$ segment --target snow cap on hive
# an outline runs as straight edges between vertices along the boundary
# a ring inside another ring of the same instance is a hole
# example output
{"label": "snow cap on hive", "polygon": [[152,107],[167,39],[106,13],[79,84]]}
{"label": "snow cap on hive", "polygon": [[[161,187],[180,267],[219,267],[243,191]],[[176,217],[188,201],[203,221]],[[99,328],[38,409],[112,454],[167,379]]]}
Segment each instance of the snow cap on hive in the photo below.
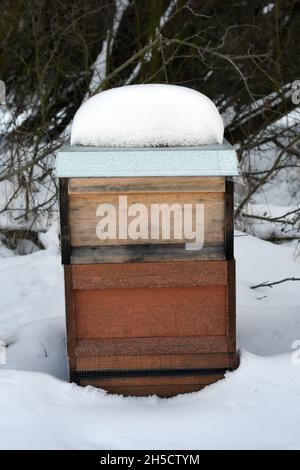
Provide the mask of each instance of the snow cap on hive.
{"label": "snow cap on hive", "polygon": [[189,88],[174,85],[158,84],[142,84],[121,87],[108,90],[95,95],[87,100],[78,110],[75,115],[71,132],[71,145],[77,145],[107,147],[128,147],[189,146],[208,145],[217,143],[222,144],[224,128],[222,119],[214,103],[206,96],[199,92]]}

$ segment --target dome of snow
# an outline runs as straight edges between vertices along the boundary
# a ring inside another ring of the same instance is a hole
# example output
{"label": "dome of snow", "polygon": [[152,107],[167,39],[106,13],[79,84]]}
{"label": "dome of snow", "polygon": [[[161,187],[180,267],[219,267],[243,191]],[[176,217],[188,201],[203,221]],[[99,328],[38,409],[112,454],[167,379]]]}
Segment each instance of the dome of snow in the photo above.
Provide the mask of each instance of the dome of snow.
{"label": "dome of snow", "polygon": [[88,99],[75,114],[71,132],[71,145],[80,145],[106,147],[146,147],[169,146],[193,146],[217,143],[222,143],[224,130],[223,121],[214,103],[207,97],[199,92],[189,88],[174,85],[158,84],[142,84],[111,89],[100,93]]}

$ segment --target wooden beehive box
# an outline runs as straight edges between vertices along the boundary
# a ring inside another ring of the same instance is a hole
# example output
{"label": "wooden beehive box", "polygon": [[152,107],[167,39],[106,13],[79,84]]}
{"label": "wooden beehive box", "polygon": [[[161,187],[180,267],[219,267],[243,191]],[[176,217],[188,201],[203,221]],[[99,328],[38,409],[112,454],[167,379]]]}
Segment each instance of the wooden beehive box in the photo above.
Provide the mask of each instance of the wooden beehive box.
{"label": "wooden beehive box", "polygon": [[[233,250],[233,183],[230,178],[238,173],[236,156],[232,147],[226,142],[220,145],[180,148],[124,149],[66,146],[59,152],[57,159],[57,173],[60,180],[61,245],[65,276],[67,331],[67,347],[71,380],[83,385],[90,384],[118,393],[136,395],[156,394],[166,396],[197,390],[223,377],[225,371],[234,369],[237,365],[235,319],[235,264]],[[149,209],[154,204],[178,204],[183,208],[185,204],[202,204],[204,209],[204,244],[202,249],[186,250],[186,238],[171,237],[153,239],[150,232],[139,239],[127,239],[119,226],[124,220],[124,210],[118,214],[115,239],[99,239],[97,235],[98,214],[97,209],[103,203],[116,207],[120,202],[119,196],[126,196],[127,205],[141,204]]]}

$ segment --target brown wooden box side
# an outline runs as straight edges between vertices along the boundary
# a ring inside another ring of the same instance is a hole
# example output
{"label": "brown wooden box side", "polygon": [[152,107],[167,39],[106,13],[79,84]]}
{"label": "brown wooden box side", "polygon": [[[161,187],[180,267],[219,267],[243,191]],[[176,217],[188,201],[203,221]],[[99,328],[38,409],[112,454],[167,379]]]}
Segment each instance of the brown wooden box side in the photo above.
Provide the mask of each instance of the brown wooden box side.
{"label": "brown wooden box side", "polygon": [[[150,177],[146,178],[65,178],[59,179],[60,189],[61,235],[62,257],[63,264],[147,262],[198,260],[212,260],[233,259],[233,183],[229,178],[219,177],[183,177],[167,178]],[[147,240],[132,242],[117,240],[113,241],[114,245],[106,245],[96,237],[96,231],[95,227],[98,219],[94,213],[96,201],[113,197],[115,202],[117,197],[123,193],[129,195],[133,201],[141,196],[146,198],[144,202],[151,201],[153,197],[164,198],[168,201],[175,194],[178,200],[186,196],[198,201],[202,194],[207,209],[205,243],[202,250],[192,252],[185,249],[184,244],[177,240],[171,240],[170,244],[164,242],[152,243]],[[223,201],[220,207],[220,196]],[[72,241],[74,232],[75,242]],[[86,229],[89,234],[86,238]]]}
{"label": "brown wooden box side", "polygon": [[226,314],[226,302],[227,290],[225,286],[202,286],[204,287],[164,288],[157,288],[86,290],[75,291],[76,327],[76,338],[111,338],[173,336],[187,336],[226,335],[227,331]]}
{"label": "brown wooden box side", "polygon": [[225,192],[225,177],[203,177],[194,176],[190,177],[136,177],[88,178],[69,178],[69,194],[83,194],[116,193],[123,192],[127,193],[144,192],[218,192]]}
{"label": "brown wooden box side", "polygon": [[182,354],[199,354],[228,353],[228,344],[227,335],[222,336],[195,336],[157,337],[125,338],[117,338],[77,339],[76,344],[75,353],[76,357],[97,356],[124,356],[159,355]]}
{"label": "brown wooden box side", "polygon": [[[120,377],[98,378],[92,379],[98,381],[103,386],[125,386],[158,385],[180,385],[189,384],[191,385],[196,384],[200,385],[209,383],[213,376],[214,380],[223,377],[223,374],[213,374],[209,375],[205,375],[169,376],[168,375],[156,377],[151,376],[135,377]],[[85,379],[81,379],[82,382]]]}
{"label": "brown wooden box side", "polygon": [[68,178],[59,178],[59,192],[60,214],[60,234],[61,254],[62,264],[70,264],[71,242],[70,228],[69,213],[69,206],[68,183]]}
{"label": "brown wooden box side", "polygon": [[231,259],[231,260],[227,262],[228,290],[227,288],[227,326],[228,348],[229,352],[236,353],[236,272],[235,259]]}
{"label": "brown wooden box side", "polygon": [[66,318],[67,349],[69,372],[69,377],[70,381],[75,381],[75,377],[76,361],[75,357],[76,343],[76,324],[75,299],[73,287],[72,270],[72,265],[65,265],[64,268],[65,294]]}
{"label": "brown wooden box side", "polygon": [[[73,292],[97,290],[104,292],[110,289],[115,278],[119,290],[136,289],[127,286],[120,280],[127,278],[130,286],[135,283],[131,265],[66,266],[66,287],[68,342],[68,352],[70,360],[71,379],[74,380],[75,370],[94,369],[104,361],[101,368],[122,368],[127,361],[127,367],[155,368],[198,367],[236,367],[237,361],[235,350],[235,300],[234,263],[205,261],[200,263],[191,262],[183,263],[162,263],[161,267],[155,263],[145,263],[136,279],[142,279],[140,286],[151,286],[151,278],[155,286],[161,285],[158,272],[162,271],[162,285],[169,285],[167,280],[171,277],[173,283],[172,272],[179,278],[178,264],[186,268],[182,270],[181,285],[186,286],[190,280],[192,285],[204,285],[209,281],[223,287],[229,282],[227,297],[224,302],[225,306],[226,330],[223,335],[189,336],[185,337],[181,335],[165,337],[93,338],[83,339],[76,337],[75,313],[76,297]],[[146,394],[155,393],[168,396],[174,394],[189,391],[189,383],[186,387],[161,385],[129,386],[110,386],[109,391],[132,394]],[[87,383],[91,384],[93,380],[89,379]],[[97,280],[90,284],[93,278]],[[169,390],[163,393],[164,388]],[[145,290],[152,290],[151,287]],[[81,378],[80,383],[84,384]]]}
{"label": "brown wooden box side", "polygon": [[233,181],[226,177],[225,186],[225,249],[226,259],[231,261],[234,257],[234,185]]}
{"label": "brown wooden box side", "polygon": [[184,244],[150,244],[146,245],[131,245],[88,247],[71,247],[70,264],[80,264],[111,263],[156,263],[172,261],[171,262],[217,260],[225,260],[225,254],[224,245],[206,245],[200,250],[194,251],[186,250]]}
{"label": "brown wooden box side", "polygon": [[167,354],[137,355],[133,356],[128,355],[104,356],[76,356],[76,368],[79,370],[107,370],[130,369],[165,369],[216,368],[234,368],[236,364],[236,355],[233,353],[208,353],[196,354],[179,353],[175,354]]}
{"label": "brown wooden box side", "polygon": [[[207,333],[211,330],[213,335],[226,336],[225,321],[226,317],[227,273],[227,262],[219,261],[207,261],[199,263],[192,262],[176,263],[147,263],[136,265],[127,264],[113,265],[78,265],[68,267],[72,281],[72,295],[73,311],[80,312],[80,328],[77,324],[77,339],[86,329],[91,332],[90,338],[95,337],[95,324],[99,321],[96,314],[99,304],[104,306],[104,314],[100,321],[112,321],[108,331],[112,328],[112,322],[116,322],[116,329],[118,322],[118,309],[124,310],[123,294],[129,295],[130,307],[124,309],[135,314],[135,322],[139,323],[139,317],[145,308],[143,315],[153,317],[151,310],[156,309],[157,321],[162,315],[166,328],[168,323],[164,309],[169,308],[171,315],[178,315],[178,321],[168,319],[171,325],[179,325],[177,336],[182,336],[182,318],[187,317],[187,330],[189,335],[195,336],[195,330],[192,325],[203,322],[207,337],[211,335]],[[130,328],[130,315],[125,313],[122,321],[129,322],[126,328]],[[202,320],[197,310],[199,305],[205,313]],[[189,320],[189,312],[194,312],[195,322]],[[142,308],[134,306],[137,299],[141,302]],[[114,312],[116,319],[112,319],[109,312]],[[174,314],[174,305],[180,306]],[[140,333],[135,332],[134,337],[141,337]],[[126,331],[123,327],[119,327],[119,332]],[[166,300],[166,294],[169,301],[170,309]],[[176,290],[180,293],[172,297]],[[209,317],[208,321],[204,320],[205,315]],[[187,316],[181,313],[187,310]],[[162,336],[156,332],[155,336]],[[84,320],[88,320],[87,325]],[[167,336],[171,336],[169,331]]]}
{"label": "brown wooden box side", "polygon": [[[117,263],[136,262],[148,262],[198,260],[220,260],[225,259],[225,177],[147,177],[145,178],[77,178],[61,179],[60,183],[63,188],[61,192],[62,236],[62,252],[63,264]],[[96,208],[102,201],[116,203],[120,195],[127,195],[130,203],[137,200],[148,205],[152,202],[205,202],[205,243],[203,249],[196,251],[189,251],[185,249],[184,240],[173,239],[169,240],[114,240],[100,241],[96,235],[96,225],[101,218],[95,215]]]}
{"label": "brown wooden box side", "polygon": [[[186,242],[184,236],[181,238],[175,238],[173,229],[174,213],[170,211],[171,229],[169,239],[162,239],[162,226],[161,221],[157,227],[159,231],[159,239],[152,239],[149,229],[147,238],[134,240],[129,237],[123,239],[119,237],[119,199],[120,195],[127,195],[127,207],[137,203],[143,204],[147,209],[148,218],[145,218],[145,222],[149,228],[147,221],[151,216],[151,204],[157,204],[159,205],[166,204],[170,207],[175,204],[180,205],[182,209],[184,204],[203,204],[205,221],[204,230],[204,241],[205,245],[223,245],[225,240],[224,219],[224,193],[218,192],[204,192],[200,193],[192,192],[174,192],[152,193],[144,192],[146,193],[138,193],[120,194],[116,193],[82,194],[69,194],[69,212],[71,239],[71,247],[97,246],[134,245],[161,244],[178,244]],[[96,229],[101,217],[96,215],[97,209],[100,204],[111,204],[116,210],[116,225],[117,227],[116,238],[112,239],[101,240],[97,237]],[[128,217],[128,224],[135,218],[133,217]],[[151,229],[155,226],[152,222]]]}
{"label": "brown wooden box side", "polygon": [[171,287],[216,286],[226,286],[228,281],[227,268],[227,261],[205,261],[199,262],[188,261],[182,262],[141,263],[137,264],[108,264],[76,265],[72,266],[72,274],[73,290],[79,290],[103,289],[114,288],[140,288]]}

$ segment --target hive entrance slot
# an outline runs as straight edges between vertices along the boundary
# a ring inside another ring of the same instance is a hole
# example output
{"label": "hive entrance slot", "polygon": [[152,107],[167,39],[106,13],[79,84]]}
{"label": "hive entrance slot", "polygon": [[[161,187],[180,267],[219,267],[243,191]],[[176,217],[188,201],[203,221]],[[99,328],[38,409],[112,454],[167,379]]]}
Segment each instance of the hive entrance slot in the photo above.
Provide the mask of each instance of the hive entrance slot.
{"label": "hive entrance slot", "polygon": [[75,374],[77,379],[88,378],[99,378],[134,377],[150,377],[173,376],[203,376],[220,374],[221,375],[225,374],[228,371],[232,371],[232,368],[226,367],[228,368],[211,368],[173,369],[126,369],[104,370],[78,370]]}

